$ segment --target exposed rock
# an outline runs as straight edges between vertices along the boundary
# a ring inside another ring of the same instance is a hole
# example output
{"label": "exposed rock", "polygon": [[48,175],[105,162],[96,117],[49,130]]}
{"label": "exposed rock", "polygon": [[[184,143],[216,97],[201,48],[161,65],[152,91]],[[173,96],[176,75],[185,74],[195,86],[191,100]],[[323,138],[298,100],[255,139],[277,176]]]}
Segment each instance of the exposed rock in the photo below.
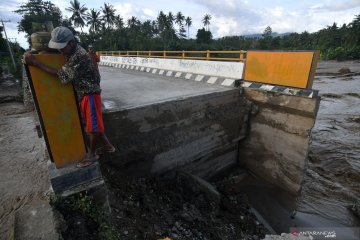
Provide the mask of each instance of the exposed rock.
{"label": "exposed rock", "polygon": [[344,74],[348,74],[352,72],[351,71],[350,69],[346,67],[342,67],[342,68],[338,70],[338,73],[342,75]]}
{"label": "exposed rock", "polygon": [[360,219],[360,204],[358,203],[357,203],[353,204],[354,205],[348,207],[350,211]]}
{"label": "exposed rock", "polygon": [[179,172],[178,176],[179,176],[184,183],[186,183],[186,186],[189,187],[189,191],[193,193],[194,194],[199,194],[203,193],[209,201],[213,202],[217,207],[220,203],[220,195],[216,188],[206,181],[201,178],[191,174],[183,172]]}

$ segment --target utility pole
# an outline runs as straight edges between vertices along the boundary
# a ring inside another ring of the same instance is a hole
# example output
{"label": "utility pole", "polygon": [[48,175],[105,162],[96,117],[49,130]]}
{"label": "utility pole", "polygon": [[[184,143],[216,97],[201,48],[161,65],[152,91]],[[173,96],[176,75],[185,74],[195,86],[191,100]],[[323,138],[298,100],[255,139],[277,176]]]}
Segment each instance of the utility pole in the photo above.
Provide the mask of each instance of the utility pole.
{"label": "utility pole", "polygon": [[9,50],[13,64],[15,70],[16,70],[16,66],[14,58],[14,55],[8,39],[7,36],[5,28],[4,22],[10,22],[10,20],[4,21],[1,18],[1,21],[4,31],[6,39],[6,40]]}

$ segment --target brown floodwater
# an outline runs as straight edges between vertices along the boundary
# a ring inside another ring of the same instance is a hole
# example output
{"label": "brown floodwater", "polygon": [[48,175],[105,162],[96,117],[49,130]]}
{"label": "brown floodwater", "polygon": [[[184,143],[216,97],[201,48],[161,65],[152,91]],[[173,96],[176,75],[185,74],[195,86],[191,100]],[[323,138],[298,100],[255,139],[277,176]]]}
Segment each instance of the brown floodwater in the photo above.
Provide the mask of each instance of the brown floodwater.
{"label": "brown floodwater", "polygon": [[318,89],[322,97],[316,122],[312,132],[312,142],[310,146],[309,157],[309,165],[307,170],[298,208],[299,211],[317,215],[348,227],[360,227],[359,219],[347,208],[351,205],[360,202],[360,76],[347,77],[325,76],[317,76],[314,83],[314,89]]}
{"label": "brown floodwater", "polygon": [[[313,88],[319,90],[321,101],[315,125],[312,131],[312,140],[309,150],[309,162],[301,193],[297,198],[263,183],[250,179],[244,185],[243,189],[249,197],[251,203],[272,227],[278,233],[290,233],[293,229],[312,228],[306,230],[322,230],[335,231],[336,238],[332,236],[314,238],[318,239],[338,239],[345,240],[360,239],[360,220],[347,208],[353,204],[360,203],[360,76],[343,77],[336,74],[342,63],[330,62],[321,62],[316,72],[321,73],[315,77]],[[352,72],[360,72],[360,63],[345,62]]]}

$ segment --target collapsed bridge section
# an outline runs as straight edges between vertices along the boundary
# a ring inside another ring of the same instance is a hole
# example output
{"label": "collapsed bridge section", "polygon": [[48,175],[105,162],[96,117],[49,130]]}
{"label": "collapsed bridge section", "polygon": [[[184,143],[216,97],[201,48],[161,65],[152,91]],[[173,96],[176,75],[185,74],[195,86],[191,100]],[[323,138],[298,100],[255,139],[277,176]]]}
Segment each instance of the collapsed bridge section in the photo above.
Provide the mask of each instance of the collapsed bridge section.
{"label": "collapsed bridge section", "polygon": [[[318,56],[318,52],[271,52],[270,59],[267,51],[265,55],[258,52],[247,52],[247,58],[253,60],[248,62],[222,62],[181,59],[168,59],[122,56],[108,56],[102,51],[101,60],[101,68],[104,109],[104,119],[108,134],[119,150],[116,156],[108,161],[115,171],[124,171],[139,176],[164,173],[172,169],[182,169],[204,178],[209,178],[239,163],[251,170],[256,175],[296,195],[300,188],[306,166],[308,146],[311,138],[311,130],[314,124],[319,103],[316,91],[311,89]],[[282,77],[281,85],[276,85],[276,79],[286,74],[287,80]],[[295,59],[301,59],[294,62],[294,54],[298,54]]]}

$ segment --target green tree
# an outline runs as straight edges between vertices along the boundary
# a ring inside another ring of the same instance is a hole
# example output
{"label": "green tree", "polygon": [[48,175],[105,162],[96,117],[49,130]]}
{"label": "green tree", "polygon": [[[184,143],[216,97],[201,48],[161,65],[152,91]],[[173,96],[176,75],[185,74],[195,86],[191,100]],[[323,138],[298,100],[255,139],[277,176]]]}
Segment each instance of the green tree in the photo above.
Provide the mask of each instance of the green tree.
{"label": "green tree", "polygon": [[22,16],[22,18],[18,24],[17,28],[19,32],[25,32],[28,37],[33,33],[32,26],[32,22],[37,22],[42,23],[46,21],[52,21],[54,27],[61,25],[62,21],[62,15],[60,9],[53,4],[49,1],[35,0],[29,0],[28,2],[24,3],[16,10],[14,12]]}
{"label": "green tree", "polygon": [[212,17],[210,14],[205,14],[202,20],[203,23],[206,30],[209,31],[210,21]]}
{"label": "green tree", "polygon": [[178,24],[178,35],[180,38],[184,38],[185,36],[185,31],[183,23],[185,19],[184,15],[180,12],[178,12],[175,19],[175,23]]}
{"label": "green tree", "polygon": [[269,26],[267,26],[264,30],[262,35],[264,38],[269,37],[273,36],[272,35],[272,28]]}
{"label": "green tree", "polygon": [[117,29],[121,29],[124,28],[124,24],[123,19],[120,15],[116,15],[114,21],[114,25],[115,25]]}
{"label": "green tree", "polygon": [[173,29],[173,25],[175,18],[175,16],[171,13],[173,12],[169,12],[167,18],[167,22],[168,28],[169,28]]}
{"label": "green tree", "polygon": [[198,29],[196,37],[196,42],[202,44],[210,44],[212,39],[212,33],[209,31],[205,30],[205,28],[201,28],[203,29]]}
{"label": "green tree", "polygon": [[187,36],[189,40],[189,28],[192,24],[192,18],[188,16],[185,21],[185,25],[187,26],[187,34],[188,32]]}
{"label": "green tree", "polygon": [[85,19],[87,14],[86,11],[88,10],[85,6],[85,4],[83,5],[80,4],[79,0],[73,0],[75,1],[70,1],[70,7],[66,8],[66,10],[72,13],[72,17],[71,15],[70,19],[73,23],[75,27],[80,27],[82,33],[83,31],[82,29],[85,25]]}
{"label": "green tree", "polygon": [[270,26],[267,26],[263,32],[262,36],[263,38],[259,40],[259,43],[260,49],[266,50],[268,49],[272,49],[272,30]]}
{"label": "green tree", "polygon": [[174,17],[172,13],[170,11],[167,15],[161,11],[160,12],[157,18],[157,26],[155,30],[156,33],[160,40],[160,43],[157,45],[162,45],[162,49],[170,49],[170,46],[173,46],[176,39],[177,39],[175,31],[173,25]]}
{"label": "green tree", "polygon": [[113,25],[116,17],[115,14],[115,10],[113,6],[114,5],[104,3],[104,5],[105,6],[101,7],[103,15],[103,19],[105,20],[105,24],[107,24],[107,28],[110,29]]}
{"label": "green tree", "polygon": [[132,16],[129,20],[128,18],[127,24],[129,29],[137,29],[139,27],[140,23],[140,21],[134,16]]}
{"label": "green tree", "polygon": [[4,27],[0,26],[0,52],[4,52],[7,51],[7,47],[5,39],[4,39],[2,34],[3,30],[3,28]]}
{"label": "green tree", "polygon": [[95,33],[99,32],[101,28],[102,20],[101,15],[100,17],[101,12],[94,9],[91,9],[89,13],[86,15],[87,25],[89,25],[89,30]]}

